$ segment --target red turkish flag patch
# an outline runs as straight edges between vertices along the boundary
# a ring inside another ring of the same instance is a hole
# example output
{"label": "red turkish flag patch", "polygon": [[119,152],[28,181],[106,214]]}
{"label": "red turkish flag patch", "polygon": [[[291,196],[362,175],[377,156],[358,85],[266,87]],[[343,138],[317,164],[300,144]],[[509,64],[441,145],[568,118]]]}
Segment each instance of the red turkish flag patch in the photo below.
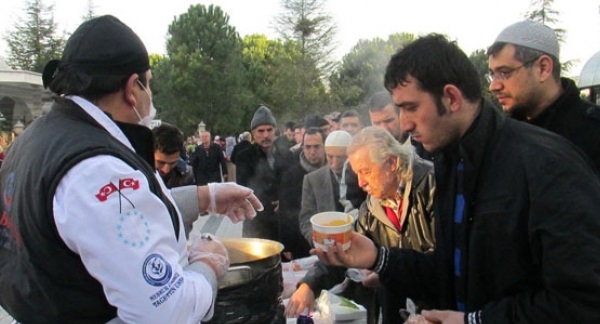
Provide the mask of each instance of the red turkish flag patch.
{"label": "red turkish flag patch", "polygon": [[112,194],[113,193],[118,191],[118,188],[111,182],[106,185],[102,187],[96,195],[97,199],[102,202],[107,200],[108,196]]}
{"label": "red turkish flag patch", "polygon": [[126,178],[124,179],[120,179],[119,182],[119,189],[121,189],[130,188],[135,190],[139,189],[139,180],[136,180],[132,178]]}

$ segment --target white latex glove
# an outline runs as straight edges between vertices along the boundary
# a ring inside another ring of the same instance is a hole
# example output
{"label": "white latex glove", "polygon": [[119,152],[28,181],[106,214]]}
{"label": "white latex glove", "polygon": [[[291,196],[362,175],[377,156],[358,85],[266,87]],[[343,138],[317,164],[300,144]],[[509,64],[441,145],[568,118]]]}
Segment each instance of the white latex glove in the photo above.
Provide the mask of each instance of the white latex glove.
{"label": "white latex glove", "polygon": [[192,232],[190,238],[189,263],[202,262],[210,266],[215,273],[217,278],[221,278],[228,270],[230,264],[227,250],[218,238],[209,234],[200,234],[197,232]]}
{"label": "white latex glove", "polygon": [[253,193],[252,189],[230,182],[224,183],[210,183],[208,184],[210,203],[207,211],[211,213],[224,214],[228,216],[234,224],[245,219],[252,219],[257,215],[256,211],[262,211],[264,208],[260,201]]}

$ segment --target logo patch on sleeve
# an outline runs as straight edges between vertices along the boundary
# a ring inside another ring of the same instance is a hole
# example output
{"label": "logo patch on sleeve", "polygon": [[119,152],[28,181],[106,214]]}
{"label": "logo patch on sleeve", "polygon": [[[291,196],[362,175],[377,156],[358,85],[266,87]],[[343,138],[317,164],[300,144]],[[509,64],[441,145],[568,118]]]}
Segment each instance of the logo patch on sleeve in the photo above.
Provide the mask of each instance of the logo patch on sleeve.
{"label": "logo patch on sleeve", "polygon": [[119,216],[117,227],[117,236],[124,244],[133,248],[142,248],[149,240],[151,234],[148,222],[142,213],[137,210],[132,210],[121,214]]}
{"label": "logo patch on sleeve", "polygon": [[153,253],[148,256],[144,262],[142,272],[145,280],[151,285],[157,287],[166,285],[172,277],[172,268],[170,264],[159,254]]}
{"label": "logo patch on sleeve", "polygon": [[94,196],[96,196],[98,200],[102,202],[107,200],[108,196],[118,191],[118,188],[111,182],[99,189],[99,192]]}
{"label": "logo patch on sleeve", "polygon": [[98,193],[94,196],[101,202],[106,201],[110,195],[116,192],[121,192],[121,190],[126,189],[139,190],[139,180],[132,178],[125,178],[123,179],[119,179],[119,183],[118,187],[112,182],[110,182],[99,189]]}

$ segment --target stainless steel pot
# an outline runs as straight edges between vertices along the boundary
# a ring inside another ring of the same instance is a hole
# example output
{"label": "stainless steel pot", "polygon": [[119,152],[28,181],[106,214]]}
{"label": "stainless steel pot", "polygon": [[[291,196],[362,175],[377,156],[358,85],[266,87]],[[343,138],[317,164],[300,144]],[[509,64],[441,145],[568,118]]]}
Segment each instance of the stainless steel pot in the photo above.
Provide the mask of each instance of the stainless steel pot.
{"label": "stainless steel pot", "polygon": [[280,254],[284,247],[281,243],[274,241],[264,239],[252,238],[220,238],[220,240],[227,248],[230,260],[230,266],[228,271],[219,283],[219,289],[232,287],[245,284],[260,275],[266,270],[280,264],[281,260]]}

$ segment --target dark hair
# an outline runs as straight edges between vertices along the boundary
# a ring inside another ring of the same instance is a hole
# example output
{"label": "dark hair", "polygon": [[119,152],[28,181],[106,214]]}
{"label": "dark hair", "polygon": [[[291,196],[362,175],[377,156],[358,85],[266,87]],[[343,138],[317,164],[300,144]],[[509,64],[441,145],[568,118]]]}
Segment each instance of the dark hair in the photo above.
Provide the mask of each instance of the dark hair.
{"label": "dark hair", "polygon": [[[119,91],[123,89],[131,75],[101,75],[91,76],[85,73],[71,69],[57,73],[48,88],[53,92],[60,95],[78,95],[92,102],[105,96]],[[145,74],[141,73],[138,76],[140,81],[145,87],[149,87]]]}
{"label": "dark hair", "polygon": [[285,124],[285,128],[286,130],[289,129],[293,131],[295,126],[295,123],[291,121],[290,121]]}
{"label": "dark hair", "polygon": [[376,93],[370,97],[367,103],[368,108],[370,112],[377,112],[382,111],[385,107],[389,105],[393,105],[396,113],[400,112],[398,107],[394,104],[392,97],[389,91],[381,91]]}
{"label": "dark hair", "polygon": [[304,126],[305,128],[314,127],[320,127],[324,126],[329,125],[328,121],[322,117],[314,114],[311,114],[306,116],[304,122]]}
{"label": "dark hair", "polygon": [[360,121],[360,116],[358,112],[356,110],[350,109],[352,110],[347,110],[342,113],[340,117],[340,120],[346,117],[357,117]]}
{"label": "dark hair", "polygon": [[184,140],[183,133],[176,127],[172,125],[166,123],[162,123],[161,125],[156,127],[152,130],[154,137],[154,149],[168,155],[180,152],[182,145],[183,147]]}
{"label": "dark hair", "polygon": [[515,49],[514,58],[522,63],[530,62],[524,65],[526,68],[530,67],[536,59],[543,55],[549,56],[552,60],[553,64],[553,68],[552,75],[556,80],[560,80],[561,65],[558,59],[554,56],[543,52],[538,50],[533,49],[519,45],[503,42],[494,42],[487,50],[487,56],[493,56],[499,53],[505,46],[509,44],[513,45]]}
{"label": "dark hair", "polygon": [[324,142],[325,138],[325,136],[321,130],[317,127],[310,127],[306,129],[303,136],[302,142],[304,142],[304,137],[305,139],[306,135],[311,135],[320,134],[323,142]]}
{"label": "dark hair", "polygon": [[387,90],[391,91],[399,85],[406,84],[409,76],[417,80],[417,87],[431,94],[439,101],[442,96],[444,87],[449,84],[456,86],[463,93],[464,97],[473,102],[480,100],[482,96],[480,77],[476,69],[465,53],[455,43],[448,40],[445,36],[437,34],[430,34],[414,41],[401,49],[393,55],[386,69],[384,84]]}

